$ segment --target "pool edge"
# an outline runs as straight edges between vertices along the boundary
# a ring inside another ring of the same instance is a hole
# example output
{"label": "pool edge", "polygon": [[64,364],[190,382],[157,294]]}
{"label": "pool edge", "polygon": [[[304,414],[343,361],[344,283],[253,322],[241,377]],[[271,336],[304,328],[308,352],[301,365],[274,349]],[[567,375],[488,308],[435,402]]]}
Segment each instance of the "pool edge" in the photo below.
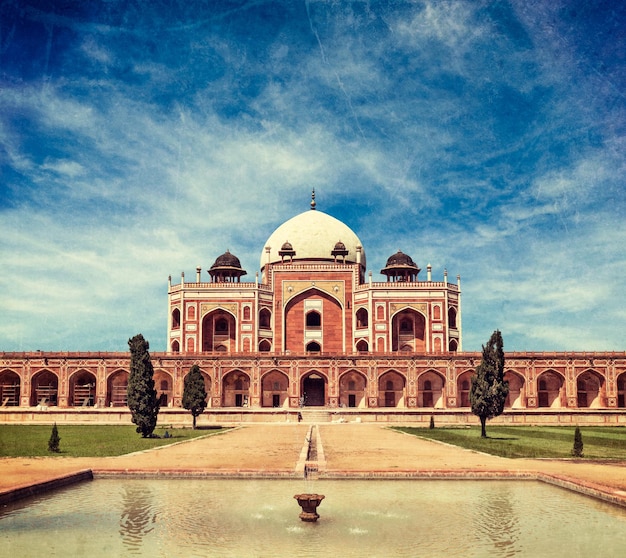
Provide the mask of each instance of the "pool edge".
{"label": "pool edge", "polygon": [[93,480],[94,477],[91,469],[87,469],[64,475],[44,481],[17,487],[0,492],[0,505],[8,504],[26,498],[46,493],[57,489],[88,480]]}

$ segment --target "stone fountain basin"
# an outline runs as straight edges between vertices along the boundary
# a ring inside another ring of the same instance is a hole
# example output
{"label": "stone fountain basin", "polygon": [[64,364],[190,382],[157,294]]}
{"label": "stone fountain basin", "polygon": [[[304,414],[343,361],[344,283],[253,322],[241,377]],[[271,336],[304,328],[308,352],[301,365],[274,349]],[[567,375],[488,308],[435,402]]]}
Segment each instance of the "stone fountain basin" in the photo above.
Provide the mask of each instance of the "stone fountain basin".
{"label": "stone fountain basin", "polygon": [[317,508],[325,497],[325,495],[310,493],[301,494],[293,495],[302,509],[302,511],[299,516],[302,521],[315,522],[319,518],[319,514],[317,514]]}

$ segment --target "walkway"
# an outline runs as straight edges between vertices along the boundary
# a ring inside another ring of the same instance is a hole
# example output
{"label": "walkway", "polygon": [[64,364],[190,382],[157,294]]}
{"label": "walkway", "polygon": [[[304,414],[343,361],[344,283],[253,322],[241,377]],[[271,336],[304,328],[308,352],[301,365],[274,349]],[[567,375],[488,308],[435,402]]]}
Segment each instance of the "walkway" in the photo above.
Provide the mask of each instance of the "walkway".
{"label": "walkway", "polygon": [[[626,463],[600,464],[585,461],[513,459],[500,458],[454,447],[404,434],[377,425],[348,423],[319,425],[316,436],[323,456],[318,472],[319,478],[421,478],[534,477],[539,476],[562,485],[572,483],[586,491],[626,506]],[[85,470],[92,470],[95,476],[121,474],[250,477],[294,477],[302,475],[302,462],[306,455],[306,440],[310,426],[303,424],[255,424],[241,427],[231,431],[136,454],[106,458],[0,458],[0,494]]]}

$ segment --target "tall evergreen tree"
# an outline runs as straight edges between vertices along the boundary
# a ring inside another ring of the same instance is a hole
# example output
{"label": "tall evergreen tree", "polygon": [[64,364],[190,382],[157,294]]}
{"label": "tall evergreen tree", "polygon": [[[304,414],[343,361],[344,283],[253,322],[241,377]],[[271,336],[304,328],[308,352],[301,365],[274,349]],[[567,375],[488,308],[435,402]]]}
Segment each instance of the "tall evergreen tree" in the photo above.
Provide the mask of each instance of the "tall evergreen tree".
{"label": "tall evergreen tree", "polygon": [[182,402],[183,407],[191,412],[193,419],[193,429],[196,429],[196,418],[203,412],[207,405],[207,394],[203,378],[198,365],[194,364],[184,379],[184,388]]}
{"label": "tall evergreen tree", "polygon": [[128,406],[132,415],[132,422],[137,425],[136,431],[144,437],[151,437],[156,425],[160,405],[158,400],[153,377],[154,372],[149,353],[149,343],[139,334],[128,341],[131,356],[130,361],[130,372],[127,393]]}
{"label": "tall evergreen tree", "polygon": [[60,439],[58,432],[57,426],[55,421],[52,429],[50,437],[48,443],[48,450],[51,452],[56,452],[56,453],[60,452]]}
{"label": "tall evergreen tree", "polygon": [[573,448],[571,453],[573,457],[584,457],[583,449],[584,445],[583,443],[582,436],[579,426],[576,426],[574,440]]}
{"label": "tall evergreen tree", "polygon": [[471,379],[470,400],[472,412],[480,418],[481,424],[481,437],[486,437],[486,421],[502,413],[509,390],[508,381],[504,380],[504,366],[505,362],[502,337],[500,331],[496,329],[491,336],[487,345],[482,347],[482,360]]}

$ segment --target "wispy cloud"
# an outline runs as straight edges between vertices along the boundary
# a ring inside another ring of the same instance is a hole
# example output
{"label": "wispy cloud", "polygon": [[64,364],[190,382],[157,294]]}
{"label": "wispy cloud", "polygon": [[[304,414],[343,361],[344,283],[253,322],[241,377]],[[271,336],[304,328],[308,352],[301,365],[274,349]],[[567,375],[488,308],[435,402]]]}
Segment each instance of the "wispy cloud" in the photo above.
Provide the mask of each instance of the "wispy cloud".
{"label": "wispy cloud", "polygon": [[434,276],[462,274],[464,349],[479,349],[494,328],[504,330],[507,349],[623,349],[625,315],[621,301],[626,269],[624,249],[624,66],[616,24],[626,22],[624,9],[585,11],[579,17],[551,2],[475,3],[427,1],[392,5],[357,3],[250,3],[238,8],[147,5],[140,12],[122,2],[108,2],[105,10],[91,11],[86,5],[18,8],[18,3],[6,4],[0,24],[2,74],[0,86],[0,260],[0,349],[125,349],[126,338],[141,330],[156,348],[164,348],[166,277],[207,269],[226,248],[238,255],[253,281],[264,241],[281,222],[306,209],[311,188],[318,192],[318,207],[349,223],[361,238],[375,276],[396,249],[409,253],[423,270],[431,262]]}

